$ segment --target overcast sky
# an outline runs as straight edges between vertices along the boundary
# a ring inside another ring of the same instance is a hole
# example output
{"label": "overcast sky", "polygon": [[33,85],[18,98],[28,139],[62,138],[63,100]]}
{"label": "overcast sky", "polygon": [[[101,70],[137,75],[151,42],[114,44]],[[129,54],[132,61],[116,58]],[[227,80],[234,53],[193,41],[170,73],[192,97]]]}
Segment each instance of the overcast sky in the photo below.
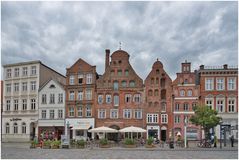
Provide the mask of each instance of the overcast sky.
{"label": "overcast sky", "polygon": [[218,66],[226,63],[230,65],[237,65],[238,55],[238,21],[237,2],[2,2],[1,9],[1,52],[2,56],[1,63],[6,64],[34,60],[40,60],[45,64],[65,75],[66,71],[66,67],[70,67],[77,59],[82,58],[90,64],[97,66],[97,72],[103,75],[105,60],[105,49],[108,48],[113,52],[119,48],[119,42],[122,41],[122,49],[126,51],[130,54],[130,63],[141,78],[145,79],[157,57],[164,64],[164,68],[173,80],[176,76],[176,73],[180,71],[180,63],[186,60],[192,62],[192,70],[198,69],[200,64]]}

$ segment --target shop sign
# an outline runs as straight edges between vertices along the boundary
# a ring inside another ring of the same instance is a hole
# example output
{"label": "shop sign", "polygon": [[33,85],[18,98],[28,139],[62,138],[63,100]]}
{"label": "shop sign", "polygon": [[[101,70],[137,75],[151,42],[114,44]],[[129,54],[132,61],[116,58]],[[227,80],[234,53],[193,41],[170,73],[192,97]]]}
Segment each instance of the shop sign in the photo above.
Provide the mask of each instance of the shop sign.
{"label": "shop sign", "polygon": [[12,121],[19,121],[23,119],[18,118],[13,118],[9,120]]}

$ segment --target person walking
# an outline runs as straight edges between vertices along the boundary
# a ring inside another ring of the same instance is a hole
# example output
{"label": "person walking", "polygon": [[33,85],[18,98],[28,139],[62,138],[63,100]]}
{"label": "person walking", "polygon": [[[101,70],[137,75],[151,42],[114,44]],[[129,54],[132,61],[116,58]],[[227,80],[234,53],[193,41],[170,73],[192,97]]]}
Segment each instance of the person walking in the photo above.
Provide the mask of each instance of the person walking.
{"label": "person walking", "polygon": [[231,135],[230,138],[231,143],[231,147],[234,147],[234,135]]}
{"label": "person walking", "polygon": [[217,145],[217,136],[215,134],[214,139],[214,146],[216,149]]}

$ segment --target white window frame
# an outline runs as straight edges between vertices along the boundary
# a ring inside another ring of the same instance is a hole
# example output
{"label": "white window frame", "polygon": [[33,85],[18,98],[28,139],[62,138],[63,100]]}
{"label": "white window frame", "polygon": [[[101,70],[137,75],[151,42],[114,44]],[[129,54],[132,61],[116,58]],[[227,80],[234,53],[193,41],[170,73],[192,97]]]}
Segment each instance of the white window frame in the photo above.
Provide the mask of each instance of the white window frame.
{"label": "white window frame", "polygon": [[[131,101],[131,94],[125,94],[125,103],[130,103]],[[128,100],[130,101],[127,101]]]}
{"label": "white window frame", "polygon": [[19,83],[14,83],[14,92],[19,92]]}
{"label": "white window frame", "polygon": [[111,95],[110,94],[106,94],[106,103],[109,104],[112,102]]}
{"label": "white window frame", "polygon": [[11,69],[7,69],[6,79],[7,78],[11,78],[12,74],[11,73],[12,70]]}
{"label": "white window frame", "polygon": [[50,100],[49,104],[55,104],[55,95],[56,94],[52,93],[50,95]]}
{"label": "white window frame", "polygon": [[180,97],[185,96],[185,90],[181,89],[180,92],[180,96],[182,96]]}
{"label": "white window frame", "polygon": [[134,118],[137,119],[142,119],[142,109],[135,109],[134,112]]}
{"label": "white window frame", "polygon": [[75,111],[73,106],[70,106],[69,109],[69,117],[74,117],[75,115]]}
{"label": "white window frame", "polygon": [[192,94],[192,90],[190,89],[188,90],[187,91],[187,96],[190,96],[191,98]]}
{"label": "white window frame", "polygon": [[27,82],[22,82],[22,91],[25,92],[27,91]]}
{"label": "white window frame", "polygon": [[105,119],[106,117],[106,109],[98,109],[98,118],[101,119]]}
{"label": "white window frame", "polygon": [[69,100],[74,100],[75,98],[75,92],[73,91],[69,91]]}
{"label": "white window frame", "polygon": [[30,82],[31,84],[31,91],[36,91],[36,81],[32,81]]}
{"label": "white window frame", "polygon": [[[228,112],[231,113],[235,113],[236,111],[236,98],[228,98]],[[233,112],[232,110],[233,107]],[[233,102],[233,103],[232,104],[232,102]]]}
{"label": "white window frame", "polygon": [[14,111],[18,111],[19,107],[19,100],[18,99],[14,99]]}
{"label": "white window frame", "polygon": [[18,68],[14,68],[14,77],[19,77],[19,73],[20,69]]}
{"label": "white window frame", "polygon": [[103,97],[103,96],[104,95],[100,94],[98,96],[98,104],[103,104],[103,100],[104,102]]}
{"label": "white window frame", "polygon": [[114,106],[119,106],[119,95],[114,95]]}
{"label": "white window frame", "polygon": [[26,123],[24,121],[22,124],[22,134],[26,134]]}
{"label": "white window frame", "polygon": [[90,89],[86,89],[86,100],[92,100],[92,90]]}
{"label": "white window frame", "polygon": [[47,110],[41,110],[41,119],[46,119],[47,117]]}
{"label": "white window frame", "polygon": [[214,90],[214,78],[205,78],[205,90]]}
{"label": "white window frame", "polygon": [[110,118],[113,119],[118,119],[118,109],[110,109]]}
{"label": "white window frame", "polygon": [[[217,113],[221,113],[225,112],[225,99],[223,98],[217,98],[216,101],[216,110],[219,112]],[[220,101],[220,104],[217,103]],[[222,105],[222,109],[221,111],[221,107]],[[222,103],[221,104],[221,102],[222,102]]]}
{"label": "white window frame", "polygon": [[31,75],[36,75],[36,66],[31,66]]}
{"label": "white window frame", "polygon": [[123,118],[126,119],[131,119],[132,115],[132,110],[130,109],[123,109]]}
{"label": "white window frame", "polygon": [[31,110],[36,110],[36,100],[37,99],[33,98],[31,100]]}
{"label": "white window frame", "polygon": [[54,109],[50,109],[49,112],[49,119],[55,119],[55,113]]}
{"label": "white window frame", "polygon": [[8,123],[6,123],[5,126],[6,131],[5,132],[6,134],[10,134],[10,124]]}
{"label": "white window frame", "polygon": [[147,123],[154,123],[154,124],[158,123],[158,121],[159,115],[157,114],[147,114]]}
{"label": "white window frame", "polygon": [[77,116],[79,117],[83,117],[83,106],[81,105],[77,107]]}
{"label": "white window frame", "polygon": [[227,89],[230,90],[236,90],[236,78],[234,77],[228,77],[227,80]]}
{"label": "white window frame", "polygon": [[133,99],[135,103],[140,103],[141,101],[141,95],[139,94],[135,94],[134,97],[134,99]]}
{"label": "white window frame", "polygon": [[175,103],[175,111],[179,111],[180,109],[180,103]]}
{"label": "white window frame", "polygon": [[92,84],[93,75],[91,73],[87,73],[89,74],[86,74],[86,84]]}
{"label": "white window frame", "polygon": [[74,81],[74,75],[70,75],[69,79],[69,83],[70,85],[74,85],[75,84]]}
{"label": "white window frame", "polygon": [[8,99],[6,101],[6,111],[10,111],[11,109],[11,101],[12,100]]}
{"label": "white window frame", "polygon": [[[209,108],[214,110],[214,99],[212,98],[205,98],[205,103],[208,107],[209,105]],[[209,102],[210,102],[210,103],[209,104]]]}
{"label": "white window frame", "polygon": [[6,91],[7,93],[11,93],[11,84],[6,84]]}
{"label": "white window frame", "polygon": [[219,77],[217,78],[216,79],[216,89],[220,91],[225,89],[225,78]]}
{"label": "white window frame", "polygon": [[23,77],[28,75],[28,67],[23,67],[22,70],[22,75]]}
{"label": "white window frame", "polygon": [[78,100],[81,101],[83,100],[83,91],[78,91]]}
{"label": "white window frame", "polygon": [[64,118],[63,115],[63,109],[58,109],[58,119],[63,119]]}
{"label": "white window frame", "polygon": [[90,105],[86,105],[86,112],[85,116],[88,117],[92,117],[92,107]]}
{"label": "white window frame", "polygon": [[175,115],[174,118],[174,122],[175,124],[179,124],[181,120],[181,116],[179,115]]}
{"label": "white window frame", "polygon": [[58,96],[58,101],[59,105],[61,103],[63,103],[63,93],[59,93]]}
{"label": "white window frame", "polygon": [[22,110],[27,110],[27,99],[22,99]]}
{"label": "white window frame", "polygon": [[161,114],[161,123],[164,124],[168,123],[168,115],[166,114]]}

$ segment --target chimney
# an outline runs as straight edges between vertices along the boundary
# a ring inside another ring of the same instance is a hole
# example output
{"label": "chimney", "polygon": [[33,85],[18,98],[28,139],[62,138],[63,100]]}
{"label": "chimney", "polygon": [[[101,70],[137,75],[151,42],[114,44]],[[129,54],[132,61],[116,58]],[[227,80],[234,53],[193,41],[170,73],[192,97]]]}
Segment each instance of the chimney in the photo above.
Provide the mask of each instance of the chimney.
{"label": "chimney", "polygon": [[105,60],[105,72],[108,67],[109,65],[109,59],[110,53],[110,49],[106,49],[105,51],[106,55]]}
{"label": "chimney", "polygon": [[200,65],[200,70],[203,70],[204,69],[204,65]]}
{"label": "chimney", "polygon": [[224,69],[228,69],[228,65],[226,64],[224,64],[223,67]]}

